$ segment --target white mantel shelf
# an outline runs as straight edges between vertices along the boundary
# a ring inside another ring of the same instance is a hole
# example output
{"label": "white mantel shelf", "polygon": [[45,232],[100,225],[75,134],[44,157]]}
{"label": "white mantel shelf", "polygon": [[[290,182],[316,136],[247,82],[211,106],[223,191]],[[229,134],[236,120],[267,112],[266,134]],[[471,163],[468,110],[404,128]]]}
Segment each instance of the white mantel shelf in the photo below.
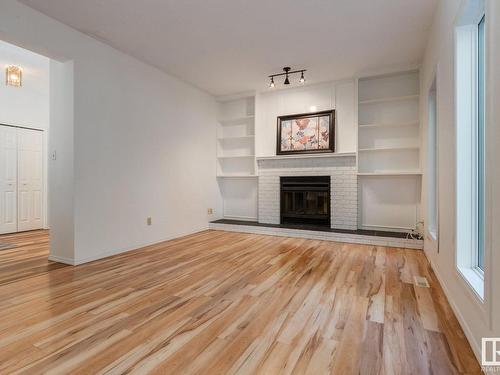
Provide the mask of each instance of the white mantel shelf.
{"label": "white mantel shelf", "polygon": [[321,158],[326,158],[347,157],[351,157],[356,156],[356,152],[347,152],[343,153],[325,153],[311,154],[289,155],[267,156],[260,157],[256,157],[256,160],[275,160],[298,159]]}

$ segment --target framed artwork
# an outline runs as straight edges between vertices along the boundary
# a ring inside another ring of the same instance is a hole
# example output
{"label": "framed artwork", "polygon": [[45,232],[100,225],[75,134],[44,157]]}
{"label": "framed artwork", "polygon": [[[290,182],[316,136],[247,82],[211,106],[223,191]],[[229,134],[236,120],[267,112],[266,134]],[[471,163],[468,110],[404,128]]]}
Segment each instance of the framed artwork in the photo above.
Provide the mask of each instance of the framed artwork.
{"label": "framed artwork", "polygon": [[335,148],[335,110],[330,110],[321,112],[282,116],[278,117],[277,132],[277,155],[305,153],[315,153],[334,152]]}

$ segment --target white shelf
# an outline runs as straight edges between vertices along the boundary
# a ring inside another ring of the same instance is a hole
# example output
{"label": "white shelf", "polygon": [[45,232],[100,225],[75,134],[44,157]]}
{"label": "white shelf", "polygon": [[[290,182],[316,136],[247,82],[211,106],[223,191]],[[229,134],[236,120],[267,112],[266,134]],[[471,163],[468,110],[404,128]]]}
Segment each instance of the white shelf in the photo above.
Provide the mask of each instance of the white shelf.
{"label": "white shelf", "polygon": [[240,136],[222,137],[218,138],[219,141],[225,141],[240,140],[249,139],[253,139],[256,137],[253,135],[248,135],[246,136]]}
{"label": "white shelf", "polygon": [[218,178],[255,178],[259,177],[257,175],[247,174],[223,174],[215,176]]}
{"label": "white shelf", "polygon": [[253,158],[256,156],[254,155],[236,155],[232,156],[217,156],[218,159],[228,159],[245,158]]}
{"label": "white shelf", "polygon": [[224,126],[237,125],[241,123],[247,121],[255,119],[253,115],[250,116],[246,116],[229,119],[219,120],[219,123]]}
{"label": "white shelf", "polygon": [[362,129],[383,128],[397,127],[401,127],[418,126],[420,122],[416,121],[415,122],[411,122],[393,123],[384,123],[364,124],[359,124],[359,128]]}
{"label": "white shelf", "polygon": [[360,152],[369,152],[388,151],[396,151],[415,150],[419,150],[419,147],[417,146],[409,146],[405,147],[389,147],[371,148],[367,148],[357,150]]}
{"label": "white shelf", "polygon": [[391,97],[374,99],[366,100],[359,101],[359,104],[372,104],[381,103],[392,102],[410,100],[414,100],[419,98],[419,95],[406,95],[408,96],[403,96]]}
{"label": "white shelf", "polygon": [[411,175],[417,176],[421,176],[423,172],[417,171],[382,171],[378,172],[368,172],[358,173],[358,176],[413,176]]}

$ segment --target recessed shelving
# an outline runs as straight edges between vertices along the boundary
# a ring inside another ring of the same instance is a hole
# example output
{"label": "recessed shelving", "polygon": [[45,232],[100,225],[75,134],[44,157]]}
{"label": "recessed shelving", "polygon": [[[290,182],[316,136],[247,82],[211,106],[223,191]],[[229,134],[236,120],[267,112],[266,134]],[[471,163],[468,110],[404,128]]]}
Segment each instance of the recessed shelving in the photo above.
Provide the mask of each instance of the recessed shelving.
{"label": "recessed shelving", "polygon": [[418,71],[406,71],[387,75],[366,77],[358,80],[358,184],[360,201],[359,214],[359,227],[364,228],[374,227],[391,229],[413,228],[418,220],[418,207],[420,203],[421,168],[420,164],[419,91],[420,82]]}
{"label": "recessed shelving", "polygon": [[257,209],[258,179],[256,174],[255,145],[255,96],[249,95],[236,98],[223,98],[219,100],[219,118],[216,137],[217,149],[216,175],[222,198],[222,217],[227,218],[236,218],[240,220],[246,219],[257,220]]}
{"label": "recessed shelving", "polygon": [[383,103],[400,101],[411,100],[417,100],[419,99],[419,95],[404,95],[406,96],[401,96],[389,97],[373,99],[359,101],[359,104],[372,104]]}

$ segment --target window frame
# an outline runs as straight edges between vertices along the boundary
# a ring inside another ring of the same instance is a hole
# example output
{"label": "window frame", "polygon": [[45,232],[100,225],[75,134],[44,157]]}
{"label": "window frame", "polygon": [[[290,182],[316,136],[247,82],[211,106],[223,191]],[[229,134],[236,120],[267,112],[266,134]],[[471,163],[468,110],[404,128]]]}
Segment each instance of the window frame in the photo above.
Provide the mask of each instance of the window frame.
{"label": "window frame", "polygon": [[[455,237],[456,259],[456,266],[459,274],[471,288],[475,295],[480,301],[484,302],[485,289],[484,270],[479,265],[479,239],[482,238],[482,251],[484,260],[485,248],[485,220],[480,223],[479,214],[485,219],[485,205],[479,213],[479,189],[484,186],[484,180],[480,186],[478,168],[480,160],[478,147],[479,143],[478,133],[479,115],[479,28],[481,20],[486,17],[483,9],[464,24],[455,27],[455,91],[456,130],[456,233]],[[479,235],[479,225],[482,225],[482,236]],[[485,145],[483,141],[482,151],[484,156]],[[483,189],[483,202],[486,193]]]}
{"label": "window frame", "polygon": [[477,241],[476,269],[484,278],[485,237],[486,239],[486,204],[485,200],[486,192],[485,179],[486,181],[485,148],[485,117],[486,113],[485,100],[485,71],[486,67],[485,48],[485,14],[483,13],[482,17],[478,24],[477,38],[478,37],[476,50],[477,54],[477,143],[480,147],[476,151],[478,156],[477,163],[477,212],[477,224],[478,228]]}
{"label": "window frame", "polygon": [[[427,218],[428,226],[427,231],[433,241],[438,241],[439,225],[439,159],[438,150],[439,144],[438,119],[437,68],[428,92],[427,100],[428,106],[427,148],[427,169],[428,173],[427,180]],[[433,146],[432,159],[429,151],[431,146]],[[432,111],[432,117],[433,124],[431,130],[431,109]],[[432,199],[433,207],[431,207],[431,194],[433,195]],[[432,170],[433,180],[431,180],[431,172]],[[439,249],[437,246],[437,250],[439,253]]]}

